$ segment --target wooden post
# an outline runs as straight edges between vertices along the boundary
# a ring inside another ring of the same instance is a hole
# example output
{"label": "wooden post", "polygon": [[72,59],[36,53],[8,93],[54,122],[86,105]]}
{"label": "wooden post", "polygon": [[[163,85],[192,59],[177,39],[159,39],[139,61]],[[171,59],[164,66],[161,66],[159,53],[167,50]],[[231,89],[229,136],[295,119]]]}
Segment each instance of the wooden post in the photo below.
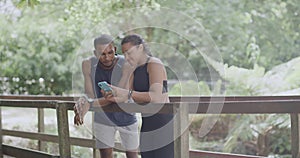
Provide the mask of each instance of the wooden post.
{"label": "wooden post", "polygon": [[69,133],[68,115],[68,113],[67,106],[64,104],[57,104],[56,108],[57,114],[58,135],[59,141],[59,149],[60,157],[65,158],[71,158],[70,140]]}
{"label": "wooden post", "polygon": [[2,111],[0,106],[0,144],[1,142],[0,147],[0,158],[3,158],[3,152],[2,147],[3,141],[2,128]]}
{"label": "wooden post", "polygon": [[[100,151],[97,149],[93,148],[93,158],[100,158]],[[96,139],[94,132],[95,131],[94,128],[94,114],[96,113],[92,112],[92,132],[93,134],[92,138],[95,139]]]}
{"label": "wooden post", "polygon": [[299,146],[300,138],[300,128],[299,130],[300,125],[299,114],[295,113],[291,114],[290,113],[291,121],[291,140],[292,148],[291,146],[292,154],[292,158],[300,158],[300,144]]}
{"label": "wooden post", "polygon": [[176,112],[174,118],[174,140],[175,138],[174,147],[175,152],[174,154],[175,158],[189,158],[189,129],[188,127],[189,123],[188,114],[189,110],[188,103],[176,103],[178,104],[177,108],[175,105],[174,108],[174,112]]}
{"label": "wooden post", "polygon": [[[38,133],[43,133],[45,132],[44,119],[44,109],[42,108],[38,108]],[[41,151],[46,151],[46,146],[45,142],[39,140],[38,143],[38,149]]]}
{"label": "wooden post", "polygon": [[100,151],[99,150],[94,148],[93,151],[93,158],[100,158]]}

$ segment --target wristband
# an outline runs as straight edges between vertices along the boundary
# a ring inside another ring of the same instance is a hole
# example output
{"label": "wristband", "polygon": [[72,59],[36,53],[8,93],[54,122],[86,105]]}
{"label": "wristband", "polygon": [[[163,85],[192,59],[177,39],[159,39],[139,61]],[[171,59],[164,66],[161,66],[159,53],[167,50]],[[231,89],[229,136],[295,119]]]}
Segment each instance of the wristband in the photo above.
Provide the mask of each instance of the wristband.
{"label": "wristband", "polygon": [[132,92],[133,92],[131,88],[128,93],[128,103],[132,103],[133,102],[132,97]]}
{"label": "wristband", "polygon": [[90,108],[94,108],[93,107],[94,100],[92,99],[88,100],[88,101],[90,105]]}
{"label": "wristband", "polygon": [[85,95],[83,96],[90,105],[90,109],[91,108],[93,107],[94,99],[90,98],[89,99],[87,95]]}

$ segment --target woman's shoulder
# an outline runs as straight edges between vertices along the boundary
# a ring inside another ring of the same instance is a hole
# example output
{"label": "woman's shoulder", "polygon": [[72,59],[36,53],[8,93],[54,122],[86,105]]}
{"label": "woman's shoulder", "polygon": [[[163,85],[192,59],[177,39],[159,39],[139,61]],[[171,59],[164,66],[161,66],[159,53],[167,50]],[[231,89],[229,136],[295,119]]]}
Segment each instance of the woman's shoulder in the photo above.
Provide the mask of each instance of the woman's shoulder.
{"label": "woman's shoulder", "polygon": [[147,65],[148,72],[156,72],[164,69],[164,65],[160,59],[156,57],[151,57],[149,61],[148,62],[148,67]]}
{"label": "woman's shoulder", "polygon": [[148,63],[153,64],[164,64],[162,62],[159,58],[155,57],[152,57],[150,58]]}

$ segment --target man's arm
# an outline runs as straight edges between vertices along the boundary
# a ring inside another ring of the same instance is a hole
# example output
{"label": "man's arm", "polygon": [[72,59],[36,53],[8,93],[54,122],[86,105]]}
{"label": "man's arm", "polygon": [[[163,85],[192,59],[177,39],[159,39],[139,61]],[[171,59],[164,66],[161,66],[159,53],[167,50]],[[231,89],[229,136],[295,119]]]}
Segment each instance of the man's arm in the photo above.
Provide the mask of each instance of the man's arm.
{"label": "man's arm", "polygon": [[[86,95],[90,98],[95,98],[95,96],[93,92],[92,81],[90,76],[91,72],[91,63],[90,59],[85,59],[82,63],[82,71],[84,78],[84,87]],[[74,117],[74,124],[77,125],[82,125],[84,119],[83,119],[85,115],[89,109],[90,108],[90,104],[84,98],[80,97],[78,101],[76,103],[74,107],[75,116]]]}
{"label": "man's arm", "polygon": [[[94,99],[93,106],[97,107],[102,106],[104,106],[109,104],[111,103],[103,98],[95,99],[94,100],[95,96],[93,90],[93,81],[91,77],[91,60],[89,59],[85,59],[82,63],[82,71],[84,78],[84,87],[86,95],[90,98],[92,98]],[[88,101],[81,97],[77,102],[74,107],[75,116],[74,117],[74,124],[77,125],[82,125],[83,123],[84,117],[90,108],[90,104]]]}
{"label": "man's arm", "polygon": [[91,76],[91,60],[89,59],[85,59],[82,63],[82,71],[84,78],[84,87],[86,95],[90,98],[95,98],[95,96],[93,90],[93,84]]}
{"label": "man's arm", "polygon": [[[84,86],[86,95],[90,98],[93,98],[94,100],[93,106],[96,107],[105,106],[111,103],[103,98],[96,98],[94,93],[93,90],[93,81],[91,77],[91,60],[89,59],[87,59],[82,62],[82,70],[84,78]],[[88,106],[89,108],[89,105]]]}

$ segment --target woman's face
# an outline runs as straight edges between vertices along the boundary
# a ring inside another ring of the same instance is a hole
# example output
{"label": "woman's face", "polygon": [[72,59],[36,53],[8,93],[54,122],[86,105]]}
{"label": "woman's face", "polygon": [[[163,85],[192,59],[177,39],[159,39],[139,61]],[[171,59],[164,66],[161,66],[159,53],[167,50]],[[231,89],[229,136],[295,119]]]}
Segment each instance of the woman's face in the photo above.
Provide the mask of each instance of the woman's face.
{"label": "woman's face", "polygon": [[141,47],[143,46],[139,45],[132,45],[129,41],[128,43],[124,43],[122,46],[122,51],[125,57],[125,58],[130,65],[133,66],[137,66],[141,55],[142,53],[141,54],[142,49]]}

